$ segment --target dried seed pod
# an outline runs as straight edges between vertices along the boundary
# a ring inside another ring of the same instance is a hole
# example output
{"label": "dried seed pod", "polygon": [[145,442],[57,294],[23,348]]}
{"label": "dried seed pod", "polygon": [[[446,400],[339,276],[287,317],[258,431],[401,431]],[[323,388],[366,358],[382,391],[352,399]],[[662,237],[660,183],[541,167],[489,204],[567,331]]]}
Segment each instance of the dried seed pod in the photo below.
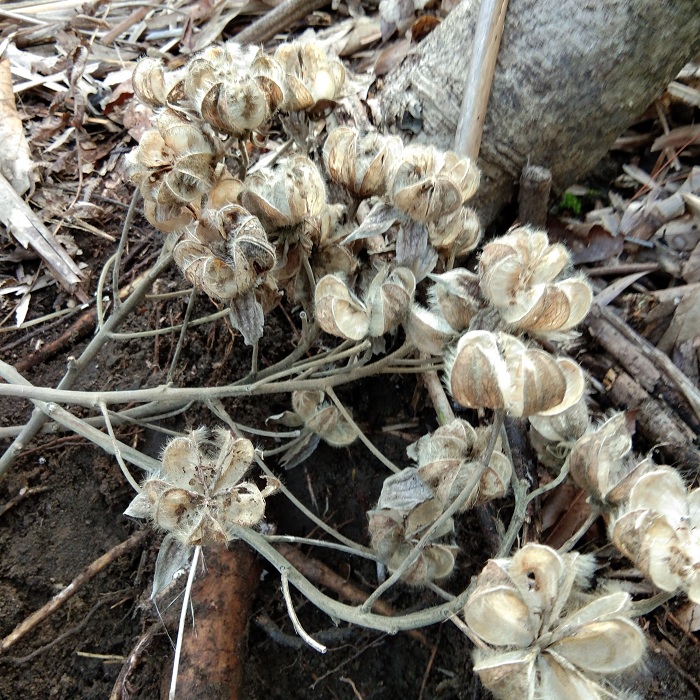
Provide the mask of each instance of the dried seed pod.
{"label": "dried seed pod", "polygon": [[186,545],[225,544],[232,536],[232,526],[253,527],[264,517],[265,498],[279,488],[279,482],[271,478],[262,492],[254,483],[242,481],[251,466],[255,450],[249,440],[235,438],[229,431],[217,430],[210,441],[206,431],[196,431],[187,438],[177,438],[165,447],[161,469],[144,482],[142,492],[134,499],[125,513],[135,517],[150,517],[156,526],[168,530]]}
{"label": "dried seed pod", "polygon": [[565,248],[559,244],[550,245],[545,232],[522,226],[484,246],[480,262],[480,285],[484,297],[497,308],[505,321],[531,333],[546,337],[572,328],[584,318],[593,302],[590,284],[579,276],[557,282],[553,281],[569,263],[569,256]]}
{"label": "dried seed pod", "polygon": [[366,296],[366,305],[369,316],[369,323],[368,332],[371,337],[379,337],[396,328],[406,315],[412,300],[416,285],[415,277],[409,268],[399,267],[389,271],[386,267],[377,273],[371,283]]}
{"label": "dried seed pod", "polygon": [[443,317],[442,315],[426,309],[417,303],[413,303],[403,324],[407,336],[414,345],[422,352],[438,356],[442,355],[444,347],[456,337],[457,333]]}
{"label": "dried seed pod", "polygon": [[165,106],[166,102],[166,97],[169,90],[166,86],[165,71],[162,61],[158,59],[149,57],[144,57],[137,62],[132,75],[132,84],[135,94],[140,101],[153,108],[157,108]]}
{"label": "dried seed pod", "polygon": [[532,428],[529,434],[531,443],[537,453],[538,458],[545,466],[556,470],[563,465],[575,442],[586,433],[589,427],[589,414],[584,395],[576,403],[558,414],[550,415],[533,415],[528,418]]}
{"label": "dried seed pod", "polygon": [[265,54],[261,50],[256,57],[251,66],[251,70],[254,75],[265,76],[279,86],[282,94],[282,99],[279,105],[279,109],[285,111],[298,111],[307,109],[313,106],[315,102],[314,98],[298,77],[285,71],[281,64],[276,59]]}
{"label": "dried seed pod", "polygon": [[562,244],[550,245],[546,232],[527,226],[515,228],[505,235],[490,242],[484,246],[480,259],[480,267],[481,289],[488,301],[497,306],[507,305],[513,299],[518,291],[524,287],[532,287],[543,283],[552,282],[570,262],[569,254]]}
{"label": "dried seed pod", "polygon": [[191,209],[184,206],[166,206],[160,205],[148,199],[144,201],[144,216],[155,228],[166,233],[183,231],[188,226],[194,222],[195,216]]}
{"label": "dried seed pod", "polygon": [[237,212],[230,212],[228,222],[228,238],[224,248],[221,241],[217,246],[206,242],[206,228],[201,226],[196,230],[189,229],[180,237],[173,250],[173,257],[189,282],[213,298],[229,301],[234,298],[243,296],[259,285],[267,272],[274,267],[276,260],[274,246],[268,241],[263,229],[251,221],[253,217],[240,206]]}
{"label": "dried seed pod", "polygon": [[447,322],[454,331],[459,332],[467,329],[472,319],[481,308],[483,302],[479,300],[477,276],[463,268],[454,268],[453,270],[440,274],[432,274],[428,277],[436,283],[429,289],[429,296],[430,308],[444,317]]}
{"label": "dried seed pod", "polygon": [[[446,509],[461,492],[477,469],[481,469],[480,459],[489,439],[487,430],[475,431],[469,423],[460,419],[454,419],[431,434],[425,435],[407,448],[407,454],[418,463],[418,470],[423,481],[434,489],[437,498]],[[475,486],[460,512],[493,499],[505,496],[508,490],[512,473],[511,464],[497,445],[479,481]]]}
{"label": "dried seed pod", "polygon": [[506,306],[499,307],[500,314],[506,322],[533,334],[545,337],[553,332],[570,330],[586,316],[592,304],[592,291],[589,283],[581,278],[573,278],[559,282],[538,285],[517,295],[516,303]]}
{"label": "dried seed pod", "polygon": [[314,107],[317,103],[336,100],[340,95],[345,82],[345,69],[339,61],[328,57],[320,46],[314,43],[295,42],[280,45],[275,52],[274,57],[288,74],[299,81],[302,85],[296,84],[296,95],[300,102],[306,102],[306,97],[301,89],[302,86],[314,100],[310,108]]}
{"label": "dried seed pod", "polygon": [[610,524],[611,538],[615,546],[634,562],[637,567],[657,586],[665,591],[672,592],[683,589],[693,603],[700,603],[700,498],[700,488],[688,492],[682,479],[677,471],[667,466],[657,466],[638,478],[630,490],[627,506]]}
{"label": "dried seed pod", "polygon": [[361,340],[367,336],[369,329],[369,316],[366,306],[349,289],[342,279],[334,275],[326,275],[318,281],[315,292],[315,312],[317,321],[323,330],[335,336],[356,341]]}
{"label": "dried seed pod", "polygon": [[447,385],[453,397],[462,405],[473,408],[482,407],[505,410],[510,416],[523,417],[539,413],[554,413],[564,410],[577,401],[583,393],[584,381],[580,368],[570,360],[556,359],[542,350],[529,348],[512,336],[503,333],[497,334],[484,331],[471,331],[461,337],[453,354],[447,361]]}
{"label": "dried seed pod", "polygon": [[[390,571],[398,569],[428,528],[432,526],[442,514],[443,508],[440,502],[432,497],[432,492],[419,476],[417,470],[410,468],[386,478],[376,510],[368,512],[370,533],[372,546],[386,564]],[[411,585],[423,585],[431,581],[444,578],[450,574],[454,566],[454,559],[457,548],[437,541],[453,533],[454,525],[451,517],[431,535],[430,541],[403,575],[402,579]]]}
{"label": "dried seed pod", "polygon": [[428,221],[427,227],[430,243],[444,255],[448,255],[454,258],[462,257],[475,249],[481,238],[481,227],[476,211],[463,205],[457,211],[446,214],[435,221]]}
{"label": "dried seed pod", "polygon": [[584,435],[578,439],[572,449],[569,459],[570,474],[578,486],[584,489],[598,505],[616,505],[627,496],[631,487],[643,472],[636,470],[634,461],[628,458],[632,445],[631,436],[627,428],[627,420],[624,413],[617,413],[597,429]]}
{"label": "dried seed pod", "polygon": [[278,109],[283,97],[280,87],[270,79],[264,76],[255,76],[235,83],[219,82],[214,85],[202,96],[200,108],[201,117],[218,131],[239,138],[243,137],[261,126]]}
{"label": "dried seed pod", "polygon": [[315,165],[307,158],[300,155],[288,159],[274,170],[271,176],[256,172],[246,180],[246,187],[241,196],[242,204],[259,218],[268,230],[295,226],[308,218],[320,215],[324,210],[326,203],[325,187],[321,176]]}
{"label": "dried seed pod", "polygon": [[483,648],[476,657],[475,669],[485,686],[498,698],[598,698],[610,694],[597,683],[601,675],[619,673],[639,663],[644,653],[645,639],[640,629],[630,621],[631,601],[627,593],[619,592],[596,598],[582,607],[574,603],[579,594],[574,585],[578,575],[587,572],[589,565],[585,558],[575,554],[560,555],[553,549],[539,545],[526,545],[510,559],[490,560],[477,579],[477,585],[464,608],[465,618],[472,632],[492,648]]}
{"label": "dried seed pod", "polygon": [[326,395],[321,391],[294,391],[292,395],[292,404],[293,408],[307,429],[321,437],[328,444],[336,447],[347,446],[356,440],[357,435],[354,429],[343,416],[336,406],[324,401]]}
{"label": "dried seed pod", "polygon": [[395,158],[403,147],[400,138],[383,136],[376,132],[370,132],[361,136],[353,129],[346,127],[340,127],[331,132],[325,142],[323,154],[325,164],[332,179],[343,186],[354,195],[361,198],[384,195],[386,188],[386,178]]}
{"label": "dried seed pod", "polygon": [[477,168],[469,158],[462,158],[451,152],[441,152],[433,147],[409,145],[395,159],[387,180],[387,193],[393,205],[418,221],[435,221],[457,210],[478,189],[479,175]]}

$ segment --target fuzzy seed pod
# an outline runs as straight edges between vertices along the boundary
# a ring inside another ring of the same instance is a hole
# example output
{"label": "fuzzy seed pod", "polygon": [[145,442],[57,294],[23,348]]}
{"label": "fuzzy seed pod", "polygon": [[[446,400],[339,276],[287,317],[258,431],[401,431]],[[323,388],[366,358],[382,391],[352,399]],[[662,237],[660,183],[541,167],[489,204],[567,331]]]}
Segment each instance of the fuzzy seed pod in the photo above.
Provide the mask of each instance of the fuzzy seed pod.
{"label": "fuzzy seed pod", "polygon": [[306,102],[307,98],[302,92],[302,87],[307,91],[314,103],[308,108],[313,108],[317,103],[336,100],[340,95],[345,82],[346,71],[343,66],[338,60],[330,59],[319,45],[312,43],[293,42],[289,44],[283,44],[278,47],[273,58],[280,63],[285,72],[299,81],[295,88],[296,92],[295,98],[302,102]]}
{"label": "fuzzy seed pod", "polygon": [[293,409],[307,429],[318,435],[328,444],[335,447],[347,446],[353,442],[357,436],[355,430],[342,415],[336,406],[325,401],[325,394],[321,391],[294,391],[292,395],[292,403]]}
{"label": "fuzzy seed pod", "polygon": [[456,211],[442,216],[436,221],[428,222],[427,227],[430,243],[444,255],[456,258],[464,256],[476,248],[481,238],[481,226],[476,212],[469,207],[463,206]]}
{"label": "fuzzy seed pod", "polygon": [[[480,459],[489,439],[488,430],[476,430],[468,423],[461,419],[455,419],[430,434],[422,437],[407,448],[407,455],[418,463],[418,471],[423,481],[434,489],[437,498],[446,509],[459,494],[470,479],[474,471],[481,468]],[[493,499],[505,496],[508,490],[512,473],[510,461],[500,452],[498,444],[485,470],[460,512]]]}
{"label": "fuzzy seed pod", "polygon": [[416,284],[415,278],[410,269],[403,267],[398,267],[390,271],[386,268],[379,271],[375,276],[371,283],[366,296],[366,304],[369,316],[369,323],[368,332],[371,337],[379,337],[395,329],[406,315],[412,300]]}
{"label": "fuzzy seed pod", "polygon": [[688,492],[682,478],[676,470],[667,466],[655,466],[647,464],[648,471],[638,478],[630,490],[627,505],[610,524],[610,534],[614,545],[626,556],[660,589],[668,592],[685,591],[693,603],[700,604],[700,488]]}
{"label": "fuzzy seed pod", "polygon": [[578,439],[572,449],[569,459],[570,474],[576,484],[586,491],[594,502],[601,507],[609,507],[618,505],[628,497],[630,489],[649,467],[650,463],[646,460],[637,464],[629,455],[632,447],[632,440],[626,424],[627,420],[624,413],[617,413],[596,430],[587,433]]}
{"label": "fuzzy seed pod", "polygon": [[454,331],[460,332],[468,328],[471,321],[480,309],[483,303],[479,298],[477,276],[463,268],[454,268],[453,270],[440,274],[432,274],[428,276],[435,283],[429,290],[429,296],[430,308],[444,317],[447,322]]}
{"label": "fuzzy seed pod", "polygon": [[535,415],[528,417],[531,425],[530,440],[541,462],[553,470],[561,467],[575,442],[585,434],[589,427],[589,414],[584,395],[576,403],[560,413],[552,415]]}
{"label": "fuzzy seed pod", "polygon": [[363,198],[383,195],[386,190],[386,178],[395,158],[402,148],[402,141],[396,137],[385,137],[376,132],[370,132],[361,137],[353,128],[341,127],[332,131],[325,142],[323,154],[325,164],[332,179],[343,186],[356,197]]}
{"label": "fuzzy seed pod", "polygon": [[444,318],[441,314],[427,309],[416,303],[413,303],[403,324],[407,336],[414,345],[422,352],[437,356],[442,355],[444,347],[456,337],[457,333]]}
{"label": "fuzzy seed pod", "polygon": [[412,145],[405,148],[395,159],[387,180],[387,191],[392,204],[415,220],[422,221],[436,221],[460,208],[462,204],[477,191],[479,180],[479,171],[469,158],[462,158],[451,152],[442,152],[432,147]]}
{"label": "fuzzy seed pod", "polygon": [[314,105],[315,100],[309,91],[298,77],[285,71],[281,64],[275,58],[266,55],[260,51],[250,67],[254,76],[265,76],[279,86],[282,94],[282,99],[278,108],[283,111],[298,111],[308,109]]}
{"label": "fuzzy seed pod", "polygon": [[549,245],[546,233],[527,227],[520,227],[486,245],[483,250],[480,262],[480,287],[484,296],[499,312],[506,322],[536,335],[546,336],[569,330],[579,323],[587,314],[592,302],[592,292],[589,283],[584,279],[577,277],[554,282],[556,278],[569,263],[569,256],[565,248],[559,244]]}
{"label": "fuzzy seed pod", "polygon": [[490,560],[477,579],[477,585],[464,608],[465,619],[472,632],[490,647],[476,653],[474,669],[486,687],[499,699],[569,698],[579,700],[606,697],[610,694],[597,683],[601,676],[617,674],[638,664],[645,650],[645,639],[641,630],[630,621],[631,601],[628,593],[618,592],[597,597],[587,604],[575,603],[581,595],[576,589],[577,577],[589,574],[590,562],[577,554],[559,555],[554,549],[540,545],[526,545],[510,559]]}
{"label": "fuzzy seed pod", "polygon": [[237,83],[222,82],[216,83],[203,95],[200,107],[202,118],[218,131],[240,139],[261,126],[276,111],[283,99],[282,91],[275,82],[264,76],[248,77]]}
{"label": "fuzzy seed pod", "polygon": [[346,339],[358,341],[366,337],[369,331],[369,316],[366,306],[355,294],[350,291],[345,283],[340,277],[333,275],[326,275],[318,281],[315,292],[315,308],[316,318],[321,328],[329,334]]}
{"label": "fuzzy seed pod", "polygon": [[[391,571],[396,571],[425,532],[442,514],[443,508],[440,502],[432,497],[432,492],[420,478],[416,470],[409,468],[386,479],[376,509],[368,512],[370,533],[372,546]],[[447,577],[454,568],[456,547],[437,541],[454,533],[454,525],[451,518],[431,535],[431,540],[424,548],[414,563],[410,565],[402,579],[412,585],[421,585]]]}
{"label": "fuzzy seed pod", "polygon": [[208,439],[208,431],[193,431],[188,438],[176,438],[168,443],[163,454],[161,469],[143,483],[143,491],[135,497],[125,513],[130,516],[151,519],[155,526],[169,531],[185,545],[225,544],[231,537],[232,526],[253,527],[264,517],[265,499],[279,488],[279,482],[267,478],[267,485],[262,491],[252,482],[242,482],[253,461],[254,449],[250,441],[234,437],[229,431],[217,430],[212,440]]}
{"label": "fuzzy seed pod", "polygon": [[461,405],[472,408],[483,407],[503,410],[514,417],[524,417],[540,413],[554,414],[563,411],[581,398],[584,388],[583,374],[577,364],[564,358],[557,359],[542,350],[529,348],[512,336],[502,333],[496,334],[485,331],[471,331],[461,337],[453,354],[446,362],[447,385],[452,395]]}
{"label": "fuzzy seed pod", "polygon": [[295,226],[308,218],[320,215],[324,210],[326,203],[326,195],[323,180],[317,168],[307,157],[296,156],[286,160],[283,164],[277,167],[270,176],[260,173],[255,173],[246,180],[246,187],[241,196],[242,204],[259,218],[268,230]]}
{"label": "fuzzy seed pod", "polygon": [[206,227],[200,226],[197,230],[187,229],[173,248],[173,257],[188,281],[211,297],[226,301],[245,295],[259,285],[266,274],[274,267],[276,260],[274,247],[269,241],[259,222],[241,207],[237,207],[235,211],[229,211],[226,220],[228,238],[217,241],[217,232],[207,232]]}
{"label": "fuzzy seed pod", "polygon": [[136,97],[145,104],[155,109],[165,106],[166,102],[166,97],[169,89],[166,85],[165,71],[162,61],[158,59],[149,57],[144,57],[138,61],[134,69],[132,77],[132,84]]}

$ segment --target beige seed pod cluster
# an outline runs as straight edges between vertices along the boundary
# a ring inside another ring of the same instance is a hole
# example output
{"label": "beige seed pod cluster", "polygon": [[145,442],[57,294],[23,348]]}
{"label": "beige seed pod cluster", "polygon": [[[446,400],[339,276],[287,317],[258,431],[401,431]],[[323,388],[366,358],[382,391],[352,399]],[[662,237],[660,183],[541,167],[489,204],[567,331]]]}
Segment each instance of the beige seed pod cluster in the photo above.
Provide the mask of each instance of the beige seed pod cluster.
{"label": "beige seed pod cluster", "polygon": [[195,219],[191,205],[198,206],[203,195],[212,187],[215,177],[215,169],[223,154],[221,142],[206,125],[195,124],[185,116],[167,108],[159,114],[155,127],[147,131],[136,148],[126,158],[131,180],[138,186],[144,199],[144,212],[150,223],[160,230],[168,232],[180,230]]}
{"label": "beige seed pod cluster", "polygon": [[520,227],[484,246],[481,256],[479,269],[481,290],[485,298],[495,307],[506,322],[532,334],[544,337],[552,336],[570,330],[585,317],[592,303],[592,291],[587,281],[580,277],[571,277],[558,281],[554,281],[570,262],[568,251],[560,244],[550,245],[545,232],[528,227]]}
{"label": "beige seed pod cluster", "polygon": [[173,249],[173,258],[188,281],[214,299],[228,301],[243,296],[260,285],[269,271],[274,267],[276,261],[275,250],[259,220],[235,201],[242,184],[234,179],[224,179],[213,189],[207,205],[203,211],[199,225],[189,225],[179,237]]}
{"label": "beige seed pod cluster", "polygon": [[446,384],[453,398],[463,406],[473,408],[483,407],[502,410],[514,417],[525,417],[537,414],[554,414],[562,412],[582,398],[585,385],[583,374],[579,366],[568,358],[556,358],[542,350],[529,347],[516,338],[504,333],[493,333],[485,331],[470,331],[461,336],[454,351],[446,358]]}
{"label": "beige seed pod cluster", "polygon": [[329,59],[318,44],[284,44],[277,49],[273,58],[254,48],[241,47],[233,41],[225,44],[212,46],[191,57],[184,66],[175,70],[169,70],[157,59],[145,58],[137,63],[132,81],[135,93],[144,103],[154,108],[169,108],[206,123],[220,133],[237,138],[245,137],[262,126],[279,108],[288,111],[314,108],[318,102],[336,99],[344,86],[345,70],[339,61]]}
{"label": "beige seed pod cluster", "polygon": [[684,591],[693,603],[700,604],[700,487],[688,492],[679,472],[668,466],[656,466],[650,469],[647,464],[647,472],[637,479],[630,490],[627,503],[610,525],[610,535],[615,546],[626,556],[661,590],[669,592]]}
{"label": "beige seed pod cluster", "polygon": [[[376,508],[368,512],[370,537],[372,546],[389,570],[393,572],[399,567],[420,539],[442,514],[443,510],[441,502],[433,496],[432,490],[423,482],[416,469],[408,468],[386,479]],[[441,541],[453,534],[454,524],[451,518],[432,534],[430,542],[425,546],[416,560],[405,572],[402,580],[412,585],[421,585],[447,577],[453,571],[457,547]]]}
{"label": "beige seed pod cluster", "polygon": [[475,654],[475,670],[484,685],[499,699],[565,698],[569,700],[599,700],[616,696],[598,683],[601,677],[618,674],[637,665],[641,661],[645,648],[645,634],[630,620],[631,600],[627,593],[619,592],[593,598],[581,606],[581,595],[577,588],[577,578],[590,574],[592,561],[575,553],[561,555],[549,547],[531,544],[519,550],[512,558],[490,560],[477,579],[477,585],[464,607],[465,619],[472,632],[490,647]]}
{"label": "beige seed pod cluster", "polygon": [[399,210],[413,219],[426,224],[430,243],[443,253],[455,257],[464,255],[475,248],[480,238],[481,228],[475,212],[462,205],[476,193],[479,181],[479,172],[471,160],[427,146],[415,145],[404,147],[400,139],[371,132],[362,135],[352,128],[340,127],[330,133],[324,146],[324,161],[331,178],[359,198],[383,196]]}
{"label": "beige seed pod cluster", "polygon": [[326,275],[318,281],[315,292],[316,318],[322,329],[335,336],[356,341],[367,337],[378,338],[396,328],[407,313],[415,291],[415,277],[409,268],[398,267],[393,269],[384,266],[375,274],[362,300],[358,298],[341,277],[334,275]]}
{"label": "beige seed pod cluster", "polygon": [[262,172],[254,173],[246,179],[245,188],[241,194],[241,203],[259,218],[268,231],[295,226],[310,217],[317,217],[324,211],[326,204],[325,187],[320,173],[312,161],[304,156],[295,156],[287,159],[271,172]]}
{"label": "beige seed pod cluster", "polygon": [[[480,459],[487,446],[489,435],[489,429],[475,429],[463,419],[454,419],[431,434],[425,435],[407,448],[407,455],[417,462],[419,476],[434,490],[436,498],[442,503],[444,508],[448,507],[460,493],[477,469],[481,467]],[[510,461],[498,450],[498,444],[481,478],[462,507],[461,511],[506,495],[509,488],[512,472]]]}
{"label": "beige seed pod cluster", "polygon": [[624,413],[616,413],[598,428],[585,434],[576,441],[569,456],[569,473],[578,486],[588,493],[591,501],[599,507],[607,509],[620,505],[627,500],[634,485],[646,472],[655,467],[649,459],[636,461],[631,453],[632,441],[626,424],[627,420]]}
{"label": "beige seed pod cluster", "polygon": [[263,519],[265,511],[265,498],[279,489],[279,482],[266,476],[267,484],[262,490],[252,481],[243,481],[254,460],[254,447],[249,440],[234,437],[228,430],[216,430],[210,440],[207,430],[198,430],[185,437],[176,438],[169,442],[163,453],[160,470],[147,479],[142,486],[143,491],[135,497],[125,512],[129,516],[151,519],[155,526],[170,532],[185,545],[224,544],[232,538],[232,526],[254,527]]}
{"label": "beige seed pod cluster", "polygon": [[435,355],[441,355],[446,344],[455,339],[460,333],[468,328],[471,321],[483,304],[480,298],[477,276],[463,268],[456,268],[445,273],[428,275],[434,283],[428,290],[429,305],[427,309],[417,303],[412,304],[410,311],[404,323],[404,327],[409,338],[420,351]]}

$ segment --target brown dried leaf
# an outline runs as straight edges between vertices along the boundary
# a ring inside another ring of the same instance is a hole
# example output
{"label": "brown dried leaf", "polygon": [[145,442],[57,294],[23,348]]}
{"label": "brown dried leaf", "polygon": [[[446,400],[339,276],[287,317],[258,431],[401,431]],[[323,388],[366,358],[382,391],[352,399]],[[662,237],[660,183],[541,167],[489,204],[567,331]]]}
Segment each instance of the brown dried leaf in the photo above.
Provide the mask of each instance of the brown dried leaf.
{"label": "brown dried leaf", "polygon": [[0,157],[0,171],[12,185],[16,192],[21,195],[31,188],[34,182],[33,172],[35,167],[24,132],[22,122],[17,112],[12,86],[12,79],[10,61],[4,57],[0,62],[0,142],[2,146],[2,153]]}

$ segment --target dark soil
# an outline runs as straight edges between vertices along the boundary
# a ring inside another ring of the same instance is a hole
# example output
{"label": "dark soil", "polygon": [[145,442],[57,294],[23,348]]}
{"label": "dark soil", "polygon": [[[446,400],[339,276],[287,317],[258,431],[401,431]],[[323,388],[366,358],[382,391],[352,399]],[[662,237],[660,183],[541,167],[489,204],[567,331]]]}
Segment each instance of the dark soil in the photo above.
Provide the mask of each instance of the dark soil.
{"label": "dark soil", "polygon": [[[251,613],[242,699],[269,700],[276,698],[452,699],[480,697],[470,670],[470,644],[453,625],[446,623],[424,630],[427,646],[406,634],[392,636],[335,623],[294,592],[296,610],[307,632],[331,639],[326,656],[280,643],[297,640],[282,598],[277,573],[265,562]],[[29,446],[0,487],[0,505],[30,486],[45,489],[24,499],[0,517],[0,633],[3,637],[65,586],[91,562],[144,525],[121,515],[133,495],[115,460],[79,437],[44,433]],[[127,553],[81,589],[67,604],[0,658],[0,699],[109,698],[122,667],[141,636],[164,618],[170,637],[162,629],[154,634],[124,686],[133,700],[156,700],[168,685],[179,600],[175,592],[157,611],[147,598],[161,535],[153,531],[144,545]],[[374,505],[387,470],[358,443],[347,449],[335,450],[322,444],[306,463],[282,475],[286,485],[325,520],[353,539],[367,542],[366,511]],[[405,464],[405,446],[432,427],[430,414],[411,374],[366,381],[339,393],[371,440],[394,461]],[[646,668],[639,674],[637,691],[647,698],[698,698],[699,655],[692,636],[682,635],[659,610],[648,623],[652,643]],[[163,383],[177,337],[168,335],[123,343],[110,343],[80,380],[79,388],[145,387]],[[223,383],[247,372],[251,353],[223,322],[193,329],[184,348],[174,381],[190,386]],[[475,515],[460,519],[457,535],[462,552],[447,589],[457,593],[488,557]],[[347,559],[329,550],[307,551],[365,591],[376,587],[377,573],[371,562]],[[183,315],[186,299],[143,304],[122,330],[139,330],[176,323]],[[281,358],[294,341],[289,318],[278,309],[270,315],[261,350],[262,367]],[[319,536],[312,525],[280,495],[269,499],[267,520],[282,534]],[[37,385],[55,386],[65,370],[67,357],[78,354],[91,336],[87,333],[25,373]],[[274,396],[247,402],[227,402],[227,409],[242,423],[262,427],[267,416],[288,409],[288,396]],[[4,360],[13,363],[36,352],[36,342],[50,343],[74,323],[74,318],[1,352]],[[157,432],[135,427],[117,428],[120,439],[156,457],[163,441]],[[405,610],[437,602],[434,593],[398,586],[386,599],[398,609]],[[29,406],[6,400],[0,408],[0,426],[20,425],[27,421]],[[94,274],[113,248],[102,241],[78,241],[90,254]],[[30,318],[51,311],[55,289],[33,297]],[[200,409],[171,421],[172,428],[195,427],[211,419]],[[265,615],[283,632],[275,639],[255,622]],[[156,237],[127,266],[125,274],[156,249]],[[180,279],[171,270],[160,291],[180,286]],[[194,313],[202,315],[212,306],[206,299],[199,299]],[[109,231],[119,234],[118,211]],[[22,339],[4,335],[5,345]],[[403,426],[385,433],[384,426]]]}

